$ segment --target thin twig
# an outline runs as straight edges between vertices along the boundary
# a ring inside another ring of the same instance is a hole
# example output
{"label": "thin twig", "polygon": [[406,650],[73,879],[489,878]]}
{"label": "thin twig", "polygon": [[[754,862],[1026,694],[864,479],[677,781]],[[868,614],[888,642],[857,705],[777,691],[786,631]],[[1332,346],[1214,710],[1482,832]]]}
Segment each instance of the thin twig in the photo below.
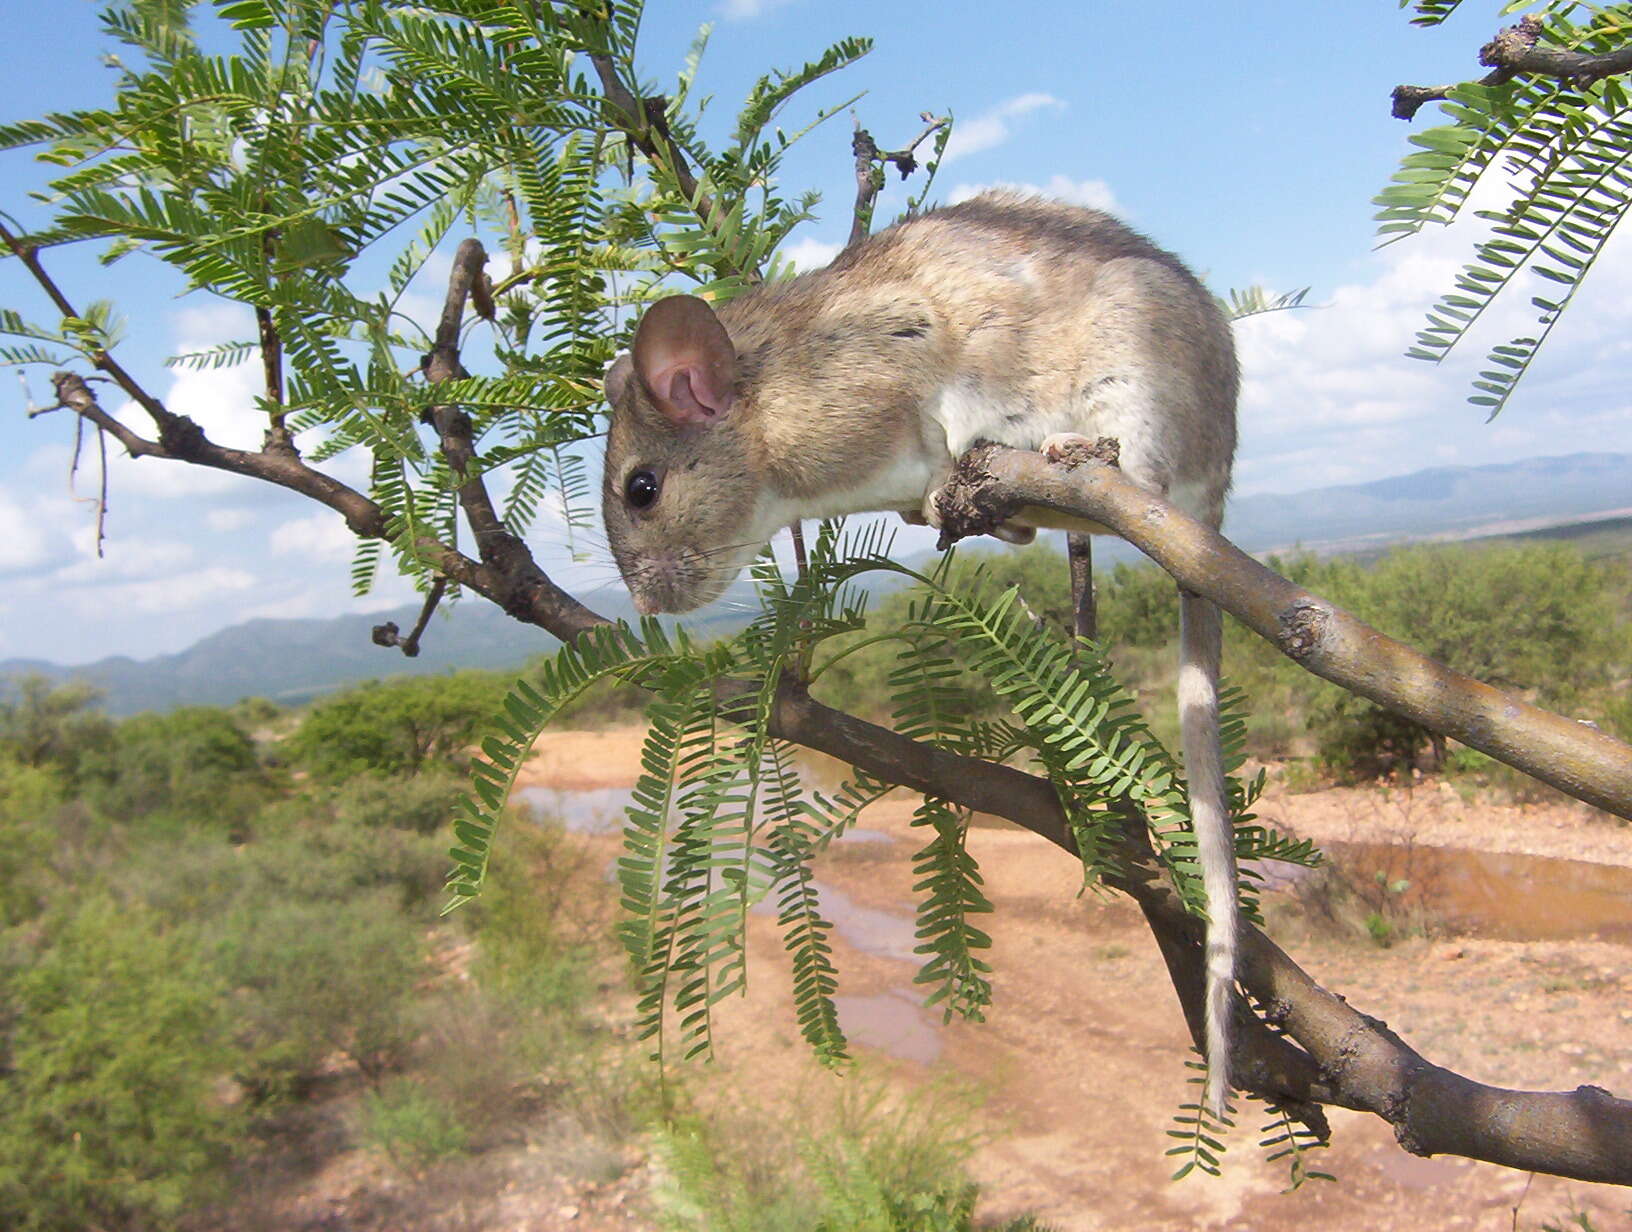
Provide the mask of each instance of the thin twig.
{"label": "thin twig", "polygon": [[389,648],[400,648],[404,656],[412,658],[418,656],[421,637],[446,590],[447,582],[445,577],[438,576],[431,586],[414,627],[406,638],[399,637],[399,630],[395,622],[387,622],[373,628],[371,637],[374,644]]}
{"label": "thin twig", "polygon": [[915,151],[922,142],[948,125],[951,120],[926,113],[921,117],[927,122],[926,128],[903,149],[895,151],[882,151],[868,132],[857,123],[852,140],[857,190],[853,211],[852,227],[847,247],[854,247],[867,237],[871,230],[875,201],[885,182],[884,164],[894,165],[904,181],[918,167]]}

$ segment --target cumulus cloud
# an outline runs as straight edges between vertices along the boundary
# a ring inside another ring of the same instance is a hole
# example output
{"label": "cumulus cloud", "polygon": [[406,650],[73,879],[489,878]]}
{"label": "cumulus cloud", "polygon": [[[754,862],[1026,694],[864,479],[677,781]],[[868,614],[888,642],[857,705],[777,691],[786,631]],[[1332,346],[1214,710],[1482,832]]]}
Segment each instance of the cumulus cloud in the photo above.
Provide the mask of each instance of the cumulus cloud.
{"label": "cumulus cloud", "polygon": [[209,530],[224,534],[229,534],[245,528],[253,521],[254,515],[248,510],[236,506],[209,510],[204,517],[204,523]]}
{"label": "cumulus cloud", "polygon": [[831,262],[841,249],[840,244],[821,241],[807,236],[780,249],[779,255],[786,259],[800,272],[822,268]]}
{"label": "cumulus cloud", "polygon": [[0,578],[33,570],[51,558],[52,551],[46,527],[37,510],[31,511],[18,502],[0,494]]}
{"label": "cumulus cloud", "polygon": [[334,512],[323,511],[285,522],[271,530],[268,541],[269,550],[276,556],[296,556],[313,561],[350,561],[358,541],[340,516]]}
{"label": "cumulus cloud", "polygon": [[957,121],[943,153],[942,164],[999,146],[1009,140],[1015,122],[1036,111],[1048,108],[1064,108],[1065,102],[1044,92],[1028,92],[1005,101],[970,119]]}
{"label": "cumulus cloud", "polygon": [[957,204],[990,190],[999,189],[1019,192],[1048,198],[1121,215],[1122,211],[1110,187],[1105,181],[1093,179],[1074,180],[1062,174],[1056,174],[1043,184],[1003,181],[984,183],[963,183],[954,188],[949,197],[949,204]]}
{"label": "cumulus cloud", "polygon": [[1475,227],[1460,224],[1394,244],[1371,255],[1369,278],[1337,287],[1313,310],[1254,317],[1236,324],[1243,375],[1238,490],[1290,491],[1373,479],[1437,465],[1467,465],[1522,457],[1624,447],[1632,438],[1632,395],[1626,391],[1627,345],[1632,318],[1632,252],[1623,245],[1608,250],[1516,394],[1494,424],[1485,425],[1485,411],[1466,402],[1472,380],[1491,346],[1535,331],[1530,295],[1549,289],[1541,280],[1515,285],[1501,295],[1469,337],[1440,366],[1404,357],[1436,296],[1452,288],[1456,272],[1471,256]]}

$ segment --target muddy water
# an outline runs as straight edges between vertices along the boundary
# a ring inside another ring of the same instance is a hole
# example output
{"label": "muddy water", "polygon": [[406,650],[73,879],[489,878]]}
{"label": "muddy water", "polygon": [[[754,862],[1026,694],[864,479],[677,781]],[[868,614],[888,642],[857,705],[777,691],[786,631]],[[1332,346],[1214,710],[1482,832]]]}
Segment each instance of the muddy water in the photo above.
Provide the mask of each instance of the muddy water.
{"label": "muddy water", "polygon": [[[1353,879],[1369,883],[1380,873],[1389,882],[1409,883],[1400,894],[1402,905],[1423,907],[1451,931],[1510,940],[1589,938],[1632,944],[1632,868],[1547,857],[1448,848],[1367,843],[1327,843],[1326,852]],[[910,904],[894,912],[863,906],[834,885],[816,884],[821,910],[841,939],[856,951],[899,964],[901,983],[878,994],[835,997],[842,1028],[853,1043],[925,1066],[939,1058],[943,1040],[939,1016],[925,1010],[911,980],[918,963]],[[567,790],[533,786],[516,791],[517,801],[579,833],[605,835],[617,832],[633,795],[627,787]],[[1265,891],[1286,890],[1307,873],[1302,869],[1271,862],[1261,869]],[[839,840],[848,843],[891,843],[897,838],[883,831],[857,827]],[[756,913],[775,912],[767,900],[756,905]]]}
{"label": "muddy water", "polygon": [[[1556,940],[1589,938],[1632,944],[1632,868],[1550,857],[1426,846],[1331,842],[1325,849],[1351,876],[1368,881],[1381,872],[1387,881],[1409,883],[1400,896],[1403,906],[1423,906],[1450,929],[1474,935],[1513,940]],[[543,815],[557,817],[569,831],[588,834],[616,833],[633,795],[628,788],[612,787],[578,790],[529,787],[517,790],[515,799]],[[864,952],[877,953],[877,937],[889,929],[871,917],[888,915],[857,907],[831,887],[824,892],[823,909],[852,944]],[[1263,867],[1266,891],[1279,889],[1301,877],[1301,869],[1271,863]],[[899,936],[892,937],[890,958],[911,959],[912,929],[910,918],[902,915]],[[892,835],[860,826],[848,832],[840,842],[892,842]]]}
{"label": "muddy water", "polygon": [[[942,1046],[941,1019],[922,1008],[920,995],[910,983],[917,964],[915,926],[911,911],[893,912],[862,906],[837,887],[813,882],[822,915],[831,922],[837,935],[856,951],[901,964],[902,984],[878,994],[834,998],[842,1028],[852,1043],[877,1050],[896,1058],[927,1065],[938,1059]],[[539,815],[558,819],[565,828],[575,833],[603,835],[618,831],[633,794],[628,788],[560,789],[536,786],[517,789],[513,800]],[[855,826],[839,839],[844,843],[892,843],[895,837],[879,830]],[[775,904],[763,899],[751,909],[757,914],[775,914]],[[608,874],[615,875],[615,860]]]}
{"label": "muddy water", "polygon": [[1381,872],[1389,882],[1408,882],[1400,896],[1403,906],[1423,906],[1453,931],[1506,940],[1558,940],[1591,938],[1632,945],[1632,868],[1548,857],[1447,848],[1366,843],[1327,843],[1327,853],[1353,876],[1369,879]]}

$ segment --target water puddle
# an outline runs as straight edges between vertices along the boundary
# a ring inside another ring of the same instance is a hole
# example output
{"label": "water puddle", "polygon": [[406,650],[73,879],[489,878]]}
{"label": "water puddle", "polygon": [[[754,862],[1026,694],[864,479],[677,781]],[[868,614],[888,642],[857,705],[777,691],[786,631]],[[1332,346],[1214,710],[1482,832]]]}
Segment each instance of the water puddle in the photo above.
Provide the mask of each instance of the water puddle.
{"label": "water puddle", "polygon": [[[548,786],[529,786],[516,789],[512,794],[512,801],[541,817],[557,819],[570,833],[602,835],[621,831],[625,811],[633,799],[632,789],[625,787],[608,787],[588,789],[560,789]],[[836,841],[843,843],[887,843],[895,841],[893,836],[883,831],[854,826]]]}
{"label": "water puddle", "polygon": [[632,789],[624,787],[566,790],[545,786],[530,786],[516,789],[511,795],[511,801],[531,811],[537,816],[556,819],[570,832],[596,835],[621,831],[625,811],[633,798]]}
{"label": "water puddle", "polygon": [[1363,843],[1332,843],[1324,845],[1333,858],[1353,875],[1370,878],[1381,872],[1387,880],[1410,883],[1401,896],[1402,905],[1422,904],[1452,928],[1478,936],[1512,940],[1559,940],[1592,937],[1632,945],[1632,868],[1551,857],[1450,848]]}
{"label": "water puddle", "polygon": [[939,1018],[924,1009],[912,994],[904,990],[892,990],[872,996],[838,996],[834,998],[841,1027],[851,1043],[879,1050],[892,1057],[927,1065],[939,1058],[943,1043]]}

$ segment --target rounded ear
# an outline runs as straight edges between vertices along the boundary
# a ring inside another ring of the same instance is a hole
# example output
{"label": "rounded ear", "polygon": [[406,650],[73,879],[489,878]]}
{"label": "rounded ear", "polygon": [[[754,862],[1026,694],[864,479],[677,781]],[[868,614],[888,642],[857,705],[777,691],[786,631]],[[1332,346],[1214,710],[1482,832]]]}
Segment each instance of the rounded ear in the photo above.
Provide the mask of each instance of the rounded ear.
{"label": "rounded ear", "polygon": [[621,351],[607,368],[603,378],[603,387],[608,403],[615,406],[621,399],[633,369],[632,359],[629,352]]}
{"label": "rounded ear", "polygon": [[700,298],[682,295],[663,299],[649,307],[636,331],[632,347],[632,364],[659,411],[673,422],[684,425],[711,424],[727,414],[733,405],[737,355],[728,335],[710,306]]}

